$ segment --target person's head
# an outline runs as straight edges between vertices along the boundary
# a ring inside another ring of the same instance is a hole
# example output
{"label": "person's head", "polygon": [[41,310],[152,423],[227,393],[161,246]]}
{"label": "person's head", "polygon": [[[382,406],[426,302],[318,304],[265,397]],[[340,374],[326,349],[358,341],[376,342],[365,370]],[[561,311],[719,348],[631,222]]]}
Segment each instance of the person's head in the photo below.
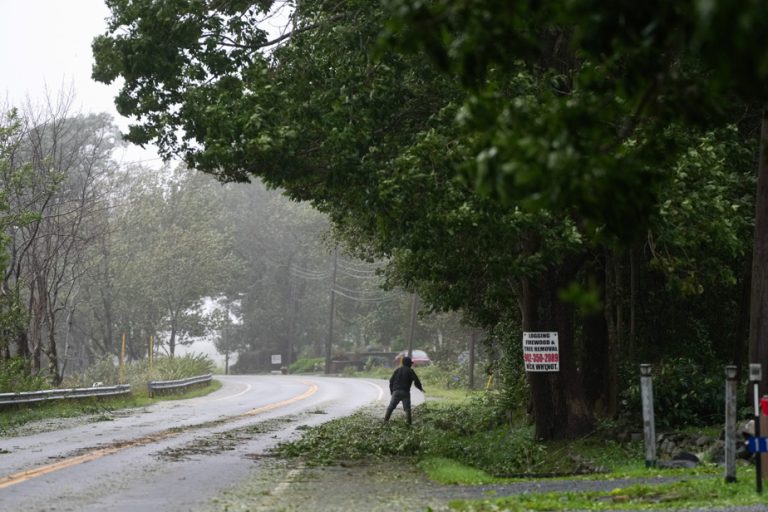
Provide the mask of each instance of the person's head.
{"label": "person's head", "polygon": [[411,358],[406,356],[407,357],[403,357],[402,361],[402,365],[404,366],[411,367],[413,363],[412,362]]}

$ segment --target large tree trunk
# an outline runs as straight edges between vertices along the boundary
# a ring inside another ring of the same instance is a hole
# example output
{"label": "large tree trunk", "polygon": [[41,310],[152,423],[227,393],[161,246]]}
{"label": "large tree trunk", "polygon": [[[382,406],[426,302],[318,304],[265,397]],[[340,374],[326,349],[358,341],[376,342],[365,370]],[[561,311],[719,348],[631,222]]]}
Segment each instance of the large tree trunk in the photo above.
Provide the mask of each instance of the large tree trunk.
{"label": "large tree trunk", "polygon": [[570,274],[564,279],[551,275],[533,282],[529,279],[524,279],[521,286],[522,326],[524,331],[558,331],[560,358],[560,372],[528,372],[527,377],[531,388],[536,435],[536,439],[547,440],[574,438],[580,437],[590,432],[593,426],[593,414],[584,397],[582,381],[577,368],[574,346],[574,313],[572,305],[558,299],[558,292],[575,274]]}
{"label": "large tree trunk", "polygon": [[753,364],[760,364],[762,368],[762,380],[760,384],[760,395],[765,394],[767,389],[768,373],[765,366],[768,361],[768,160],[768,109],[764,109],[762,113],[756,205],[755,232],[753,252],[750,306],[749,361]]}
{"label": "large tree trunk", "polygon": [[606,414],[612,418],[616,415],[618,408],[618,389],[619,385],[618,366],[622,344],[623,320],[623,311],[622,297],[623,293],[621,263],[621,255],[605,249],[605,304],[604,311],[606,322],[608,339],[607,364]]}
{"label": "large tree trunk", "polygon": [[59,368],[58,353],[53,326],[52,324],[48,334],[48,347],[46,351],[46,355],[48,359],[48,368],[50,381],[52,385],[57,386],[62,383],[62,376]]}
{"label": "large tree trunk", "polygon": [[[609,370],[609,339],[607,322],[605,312],[601,311],[585,315],[582,320],[582,344],[581,357],[579,363],[584,384],[585,397],[591,408],[598,414],[606,415],[609,384],[608,380]],[[605,253],[599,253],[586,269],[586,280],[594,282],[598,288],[603,291],[601,298],[604,304],[608,302],[605,296],[606,291]]]}

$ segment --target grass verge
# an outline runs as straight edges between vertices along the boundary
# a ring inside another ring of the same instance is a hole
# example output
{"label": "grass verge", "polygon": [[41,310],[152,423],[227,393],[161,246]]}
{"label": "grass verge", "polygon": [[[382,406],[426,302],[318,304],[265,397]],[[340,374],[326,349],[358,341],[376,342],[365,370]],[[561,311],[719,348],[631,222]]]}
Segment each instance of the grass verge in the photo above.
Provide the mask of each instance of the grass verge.
{"label": "grass verge", "polygon": [[[737,484],[725,484],[721,468],[712,464],[702,464],[694,469],[663,470],[645,467],[642,444],[638,442],[619,443],[600,430],[582,439],[548,443],[536,442],[531,427],[523,424],[511,425],[488,398],[475,397],[461,402],[428,402],[414,409],[414,426],[408,427],[398,414],[388,424],[382,421],[383,408],[368,408],[350,416],[307,429],[301,439],[279,445],[276,450],[278,455],[298,458],[308,466],[344,465],[345,461],[368,461],[374,464],[396,460],[417,465],[432,481],[447,485],[501,485],[538,480],[546,476],[568,481],[565,485],[569,492],[528,492],[507,498],[484,497],[483,499],[451,502],[452,509],[465,511],[538,510],[608,510],[662,508],[672,509],[724,507],[764,503],[754,490],[754,470],[740,467]],[[579,480],[616,481],[613,491],[579,491]],[[632,478],[653,479],[653,484],[632,485]]]}
{"label": "grass verge", "polygon": [[765,503],[764,499],[755,492],[753,479],[749,478],[749,470],[737,483],[726,484],[722,477],[713,476],[649,485],[633,485],[604,492],[570,492],[524,493],[511,497],[492,499],[455,501],[450,503],[450,509],[468,512],[510,511],[511,512],[537,510],[557,511],[562,510],[623,510],[662,509],[678,510],[698,508],[745,506]]}

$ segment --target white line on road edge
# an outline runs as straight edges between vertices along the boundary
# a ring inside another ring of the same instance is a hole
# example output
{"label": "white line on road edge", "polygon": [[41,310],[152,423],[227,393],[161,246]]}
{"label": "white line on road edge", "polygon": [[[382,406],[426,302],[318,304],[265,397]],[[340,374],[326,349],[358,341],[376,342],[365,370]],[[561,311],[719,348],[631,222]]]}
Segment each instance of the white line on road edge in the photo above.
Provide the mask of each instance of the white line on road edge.
{"label": "white line on road edge", "polygon": [[379,385],[375,383],[368,381],[362,381],[376,388],[379,392],[378,396],[377,401],[381,401],[383,397],[384,393],[384,389]]}
{"label": "white line on road edge", "polygon": [[230,399],[238,397],[248,392],[252,389],[252,385],[250,384],[244,384],[246,385],[246,389],[240,392],[233,395],[229,395],[224,397],[218,398],[209,401],[217,401]]}
{"label": "white line on road edge", "polygon": [[263,499],[257,505],[256,510],[270,511],[274,510],[274,506],[277,499],[287,491],[290,485],[303,470],[303,466],[299,466],[299,467],[289,470],[286,474],[281,482]]}
{"label": "white line on road edge", "polygon": [[296,476],[302,472],[302,468],[296,468],[289,471],[286,475],[285,480],[279,483],[273,490],[271,494],[274,496],[278,496],[284,493],[288,488]]}

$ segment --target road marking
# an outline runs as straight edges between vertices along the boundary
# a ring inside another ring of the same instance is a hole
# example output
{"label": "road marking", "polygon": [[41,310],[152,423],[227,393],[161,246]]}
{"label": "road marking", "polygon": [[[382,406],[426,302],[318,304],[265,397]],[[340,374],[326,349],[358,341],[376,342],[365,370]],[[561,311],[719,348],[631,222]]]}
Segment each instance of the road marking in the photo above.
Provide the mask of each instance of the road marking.
{"label": "road marking", "polygon": [[238,397],[248,392],[254,387],[250,384],[245,384],[247,388],[242,391],[235,394],[222,397],[211,400],[209,401],[217,401],[230,399]]}
{"label": "road marking", "polygon": [[[0,489],[12,486],[34,478],[101,458],[124,450],[129,448],[141,446],[173,437],[194,429],[203,427],[208,424],[191,425],[183,428],[174,428],[130,441],[120,442],[108,447],[94,450],[87,453],[50,464],[0,477]],[[309,387],[304,393],[295,397],[263,406],[228,418],[230,420],[253,416],[265,412],[303,400],[317,393],[318,387],[315,383],[302,382]]]}
{"label": "road marking", "polygon": [[274,496],[278,496],[284,493],[288,488],[296,476],[301,473],[302,469],[300,468],[296,468],[289,471],[285,476],[285,480],[279,483],[273,490],[271,494]]}
{"label": "road marking", "polygon": [[384,389],[379,385],[373,382],[367,381],[362,381],[376,388],[379,392],[378,396],[377,401],[381,401],[383,397],[384,393]]}
{"label": "road marking", "polygon": [[316,384],[308,382],[301,382],[306,385],[309,386],[307,391],[300,395],[284,401],[266,405],[252,410],[242,414],[241,416],[250,416],[262,413],[303,400],[317,392],[318,388]]}

